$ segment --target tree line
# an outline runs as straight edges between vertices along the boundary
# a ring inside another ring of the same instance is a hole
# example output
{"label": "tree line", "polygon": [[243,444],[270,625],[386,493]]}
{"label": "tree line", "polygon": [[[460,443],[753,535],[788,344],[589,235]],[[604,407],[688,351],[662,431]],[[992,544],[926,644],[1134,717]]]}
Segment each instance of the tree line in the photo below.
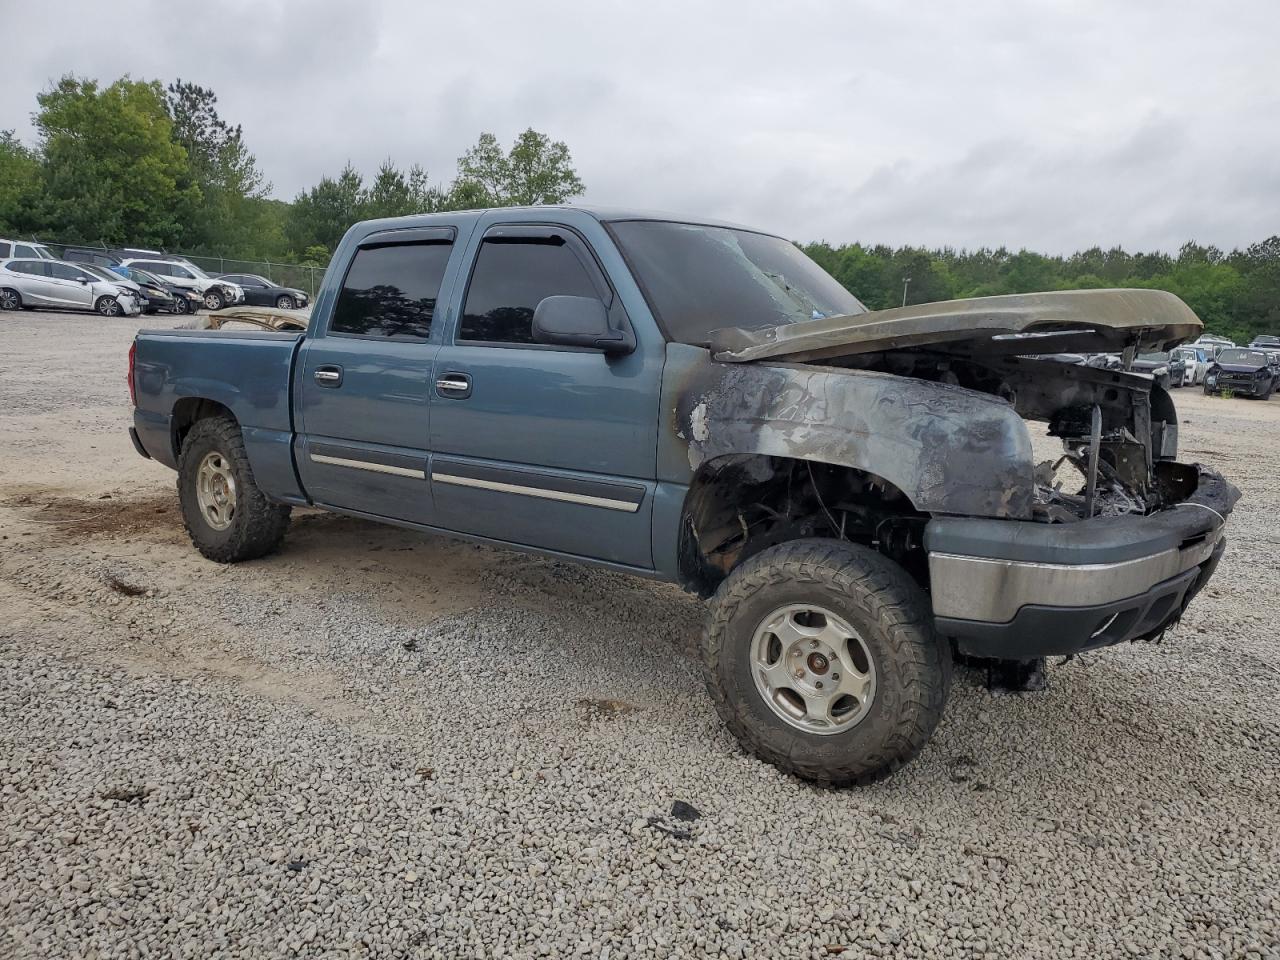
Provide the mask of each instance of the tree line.
{"label": "tree line", "polygon": [[324,265],[348,226],[362,219],[461,209],[568,201],[585,191],[566,145],[529,128],[506,149],[488,132],[460,157],[452,180],[433,183],[419,164],[402,171],[387,159],[369,182],[350,163],[334,177],[326,176],[289,202],[276,201],[239,125],[233,126],[219,115],[215,92],[180,79],[171,84],[122,78],[109,85],[69,75],[38,96],[33,118],[38,140],[33,147],[20,142],[12,130],[0,131],[0,233],[42,236],[64,242],[97,242],[181,250],[187,253]]}
{"label": "tree line", "polygon": [[[215,92],[180,79],[168,85],[124,77],[107,86],[68,75],[37,97],[35,146],[24,145],[11,131],[0,131],[0,234],[179,249],[189,253],[324,266],[345,230],[357,220],[425,212],[571,201],[586,190],[565,144],[529,128],[507,148],[488,132],[460,156],[452,179],[433,181],[417,163],[401,170],[388,158],[369,180],[350,164],[286,202],[271,198],[271,189],[240,129],[219,116]],[[1280,333],[1280,239],[1279,235],[1230,253],[1189,241],[1175,254],[1094,248],[1063,256],[1000,249],[960,250],[817,242],[804,245],[806,252],[872,309],[955,298],[1073,288],[1146,287],[1169,290],[1184,299],[1213,331],[1243,342],[1259,332]]]}

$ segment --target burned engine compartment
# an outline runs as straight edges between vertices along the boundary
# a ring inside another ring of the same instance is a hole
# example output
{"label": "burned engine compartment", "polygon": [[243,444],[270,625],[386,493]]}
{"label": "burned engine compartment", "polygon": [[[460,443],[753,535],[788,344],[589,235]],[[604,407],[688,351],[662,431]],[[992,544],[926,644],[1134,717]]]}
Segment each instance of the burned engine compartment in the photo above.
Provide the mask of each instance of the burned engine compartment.
{"label": "burned engine compartment", "polygon": [[1187,480],[1179,482],[1171,475],[1183,473],[1176,462],[1178,426],[1174,404],[1167,391],[1150,377],[1026,356],[1010,355],[983,356],[937,348],[911,348],[863,354],[826,361],[833,366],[887,373],[979,391],[1007,400],[1022,419],[1046,423],[1048,435],[1063,442],[1060,456],[1036,464],[1032,518],[1044,522],[1073,522],[1091,517],[1151,512],[1176,501]]}

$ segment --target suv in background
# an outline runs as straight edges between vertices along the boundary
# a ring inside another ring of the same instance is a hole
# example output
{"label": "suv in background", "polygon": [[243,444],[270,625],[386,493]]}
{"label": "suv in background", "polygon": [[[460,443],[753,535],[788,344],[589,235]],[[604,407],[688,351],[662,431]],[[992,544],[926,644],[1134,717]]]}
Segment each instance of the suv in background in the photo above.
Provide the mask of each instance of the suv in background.
{"label": "suv in background", "polygon": [[27,258],[51,260],[57,259],[44,245],[34,241],[20,241],[0,238],[0,260],[11,258]]}
{"label": "suv in background", "polygon": [[119,266],[139,268],[175,285],[195,291],[202,296],[206,308],[212,311],[220,310],[227,306],[243,302],[245,298],[244,290],[236,284],[225,280],[212,278],[190,261],[158,256],[156,257],[131,257],[123,260]]}
{"label": "suv in background", "polygon": [[64,248],[63,261],[76,262],[92,264],[96,266],[108,269],[112,269],[120,263],[120,257],[105,249],[88,247],[72,247]]}

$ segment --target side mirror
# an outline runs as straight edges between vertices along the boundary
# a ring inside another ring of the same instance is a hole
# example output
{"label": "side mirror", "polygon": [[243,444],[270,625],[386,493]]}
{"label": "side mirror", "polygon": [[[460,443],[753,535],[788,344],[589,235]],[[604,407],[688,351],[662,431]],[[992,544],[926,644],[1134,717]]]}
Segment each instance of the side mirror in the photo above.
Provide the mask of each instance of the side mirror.
{"label": "side mirror", "polygon": [[90,282],[89,278],[83,275],[81,275],[76,277],[77,282],[83,284],[87,284]]}
{"label": "side mirror", "polygon": [[636,344],[633,332],[628,328],[618,329],[610,325],[608,309],[598,298],[567,296],[553,296],[542,299],[535,310],[532,323],[533,341],[542,344],[581,347],[598,350],[607,353],[625,354],[634,351]]}

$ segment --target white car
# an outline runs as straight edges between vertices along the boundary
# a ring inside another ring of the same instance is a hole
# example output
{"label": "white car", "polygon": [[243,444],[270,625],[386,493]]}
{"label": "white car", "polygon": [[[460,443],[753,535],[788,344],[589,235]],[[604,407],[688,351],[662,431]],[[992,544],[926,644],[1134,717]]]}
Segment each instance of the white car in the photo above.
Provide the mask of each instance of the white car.
{"label": "white car", "polygon": [[32,241],[22,241],[0,238],[0,260],[11,258],[56,259],[50,251],[42,244]]}
{"label": "white car", "polygon": [[79,264],[38,258],[11,259],[0,261],[0,310],[17,310],[25,307],[95,311],[105,316],[135,315],[141,312],[141,305],[129,290],[113,282],[107,282],[83,270]]}
{"label": "white car", "polygon": [[244,290],[237,284],[221,279],[211,277],[197,266],[189,261],[166,257],[140,257],[124,259],[120,265],[139,268],[181,287],[195,291],[201,295],[208,310],[215,311],[234,304],[242,303],[245,298]]}
{"label": "white car", "polygon": [[1212,361],[1211,351],[1203,346],[1193,344],[1179,347],[1172,351],[1172,355],[1183,359],[1186,365],[1184,379],[1184,385],[1200,385]]}

